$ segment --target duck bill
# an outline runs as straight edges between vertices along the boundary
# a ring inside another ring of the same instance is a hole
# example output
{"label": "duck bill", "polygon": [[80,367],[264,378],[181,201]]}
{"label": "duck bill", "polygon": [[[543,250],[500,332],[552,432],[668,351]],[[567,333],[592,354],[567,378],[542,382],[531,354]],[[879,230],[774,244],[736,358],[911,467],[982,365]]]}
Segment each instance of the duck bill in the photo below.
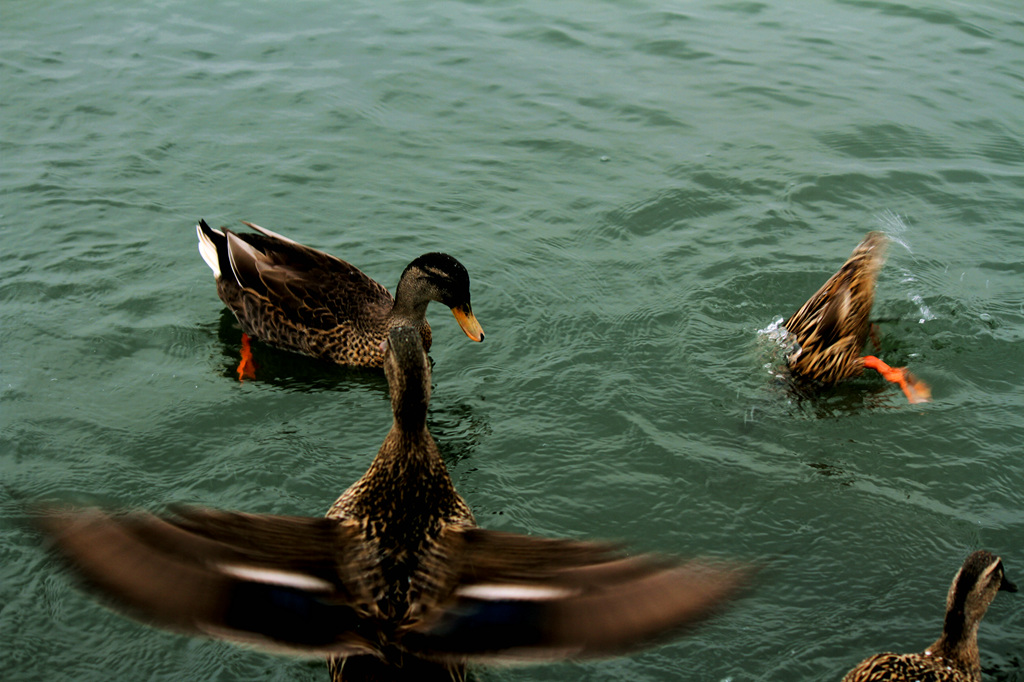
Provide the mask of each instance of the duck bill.
{"label": "duck bill", "polygon": [[479,323],[475,317],[469,305],[457,306],[451,309],[456,320],[468,337],[475,341],[480,342],[484,340],[484,333]]}

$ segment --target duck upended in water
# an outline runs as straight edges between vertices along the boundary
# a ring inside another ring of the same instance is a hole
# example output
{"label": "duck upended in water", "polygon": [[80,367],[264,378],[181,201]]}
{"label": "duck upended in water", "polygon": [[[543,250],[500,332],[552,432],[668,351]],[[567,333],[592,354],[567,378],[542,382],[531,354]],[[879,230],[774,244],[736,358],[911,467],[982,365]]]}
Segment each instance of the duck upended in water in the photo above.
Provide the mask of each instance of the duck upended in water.
{"label": "duck upended in water", "polygon": [[967,558],[955,577],[947,595],[946,612],[942,635],[922,653],[906,654],[882,653],[866,659],[845,675],[842,682],[981,682],[981,671],[977,637],[978,625],[999,590],[1017,592],[1017,587],[1006,578],[1001,559],[986,551],[976,551]]}
{"label": "duck upended in water", "polygon": [[[390,328],[409,325],[420,331],[425,349],[430,350],[431,331],[424,314],[431,300],[447,305],[468,337],[481,342],[485,336],[471,309],[468,272],[458,260],[444,253],[427,253],[413,260],[402,273],[394,298],[386,289],[352,265],[326,253],[301,244],[252,223],[243,222],[257,232],[237,234],[228,229],[216,230],[201,219],[197,226],[200,253],[215,275],[219,296],[236,317],[246,334],[275,346],[343,365],[380,367],[384,361],[381,346]],[[240,367],[240,374],[251,372],[251,367]]]}
{"label": "duck upended in water", "polygon": [[466,662],[551,660],[625,653],[708,616],[737,591],[749,573],[743,567],[698,561],[683,563],[658,555],[627,555],[616,545],[532,537],[477,528],[469,508],[456,491],[426,424],[431,369],[418,332],[410,327],[391,329],[384,360],[393,411],[393,425],[366,473],[340,496],[323,519],[246,514],[190,508],[166,518],[145,514],[115,516],[96,510],[55,511],[39,519],[60,553],[94,587],[120,607],[154,624],[186,633],[236,641],[294,654],[328,656],[333,680],[461,680]]}
{"label": "duck upended in water", "polygon": [[899,384],[911,403],[928,402],[931,396],[929,387],[904,368],[892,368],[875,356],[861,356],[870,330],[869,316],[873,303],[877,276],[883,262],[887,239],[881,232],[870,232],[838,271],[793,315],[782,324],[795,338],[799,347],[787,360],[790,372],[797,381],[827,385],[862,375],[865,368],[876,369],[886,380]]}

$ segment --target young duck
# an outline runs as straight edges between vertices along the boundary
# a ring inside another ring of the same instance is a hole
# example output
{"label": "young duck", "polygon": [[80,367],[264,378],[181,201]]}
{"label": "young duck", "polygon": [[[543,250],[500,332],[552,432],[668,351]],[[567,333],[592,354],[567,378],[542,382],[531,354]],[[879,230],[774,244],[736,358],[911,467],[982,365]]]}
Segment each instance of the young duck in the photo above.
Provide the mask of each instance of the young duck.
{"label": "young duck", "polygon": [[628,555],[610,544],[539,538],[480,529],[453,484],[426,423],[431,371],[419,332],[409,326],[391,329],[384,356],[394,418],[391,428],[367,472],[338,498],[323,519],[246,514],[190,508],[164,519],[144,513],[117,517],[97,510],[57,510],[39,519],[60,552],[94,588],[120,607],[153,624],[191,634],[236,641],[281,652],[328,657],[332,680],[463,680],[466,662],[521,661],[612,655],[630,651],[709,615],[745,582],[746,568],[698,561],[683,563],[658,555]]}
{"label": "young duck", "polygon": [[458,260],[444,253],[427,253],[413,260],[402,273],[393,299],[387,289],[347,262],[301,244],[252,223],[243,222],[257,232],[237,234],[227,229],[215,230],[201,219],[197,226],[200,253],[214,273],[220,298],[237,318],[243,329],[243,359],[239,369],[240,378],[253,376],[249,336],[278,347],[343,365],[381,367],[384,359],[381,345],[391,327],[412,326],[420,332],[425,349],[430,349],[431,331],[424,315],[429,301],[439,301],[450,308],[462,329],[473,341],[483,341],[484,334],[471,309],[468,272]]}
{"label": "young duck", "polygon": [[945,618],[942,636],[922,653],[908,654],[881,653],[866,659],[845,675],[842,682],[982,682],[977,636],[980,621],[999,590],[1017,592],[1017,587],[1006,578],[1001,559],[986,551],[976,551],[968,557],[954,579],[947,597]]}
{"label": "young duck", "polygon": [[793,315],[782,324],[795,338],[799,347],[787,360],[792,377],[799,382],[828,385],[861,375],[865,368],[876,369],[886,380],[899,384],[911,404],[930,401],[930,389],[904,368],[892,368],[875,356],[861,356],[870,328],[869,316],[873,302],[877,276],[883,262],[887,239],[881,232],[870,232],[840,269]]}

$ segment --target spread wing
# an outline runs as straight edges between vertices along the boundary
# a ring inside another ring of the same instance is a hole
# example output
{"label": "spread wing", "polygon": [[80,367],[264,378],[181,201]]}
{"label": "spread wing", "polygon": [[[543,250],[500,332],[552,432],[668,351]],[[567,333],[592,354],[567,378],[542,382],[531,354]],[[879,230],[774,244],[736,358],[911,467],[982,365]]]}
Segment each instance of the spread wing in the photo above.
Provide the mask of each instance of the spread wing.
{"label": "spread wing", "polygon": [[50,536],[56,549],[88,584],[116,606],[143,621],[183,633],[225,639],[299,655],[354,654],[375,651],[372,641],[360,634],[362,623],[374,621],[374,610],[360,578],[363,560],[354,529],[335,520],[251,515],[191,509],[167,520],[148,514],[113,516],[97,510],[62,511],[41,516],[38,522]]}
{"label": "spread wing", "polygon": [[738,592],[749,576],[749,571],[736,565],[696,561],[687,563],[647,553],[628,557],[619,545],[532,537],[477,529],[462,530],[462,544],[452,573],[455,584],[447,603],[438,605],[437,613],[404,635],[402,647],[423,657],[506,662],[609,656],[641,648],[708,617]]}
{"label": "spread wing", "polygon": [[353,655],[380,651],[383,644],[395,645],[418,657],[441,661],[524,661],[614,655],[642,647],[710,616],[743,585],[750,571],[734,565],[679,561],[648,554],[628,556],[617,545],[548,539],[453,526],[421,562],[420,571],[431,575],[409,578],[422,586],[421,599],[400,623],[383,620],[375,604],[376,557],[368,556],[361,529],[351,521],[242,514],[187,508],[166,519],[147,514],[115,516],[92,509],[45,514],[39,521],[58,549],[84,579],[116,605],[149,623],[190,634],[225,639],[298,655]]}

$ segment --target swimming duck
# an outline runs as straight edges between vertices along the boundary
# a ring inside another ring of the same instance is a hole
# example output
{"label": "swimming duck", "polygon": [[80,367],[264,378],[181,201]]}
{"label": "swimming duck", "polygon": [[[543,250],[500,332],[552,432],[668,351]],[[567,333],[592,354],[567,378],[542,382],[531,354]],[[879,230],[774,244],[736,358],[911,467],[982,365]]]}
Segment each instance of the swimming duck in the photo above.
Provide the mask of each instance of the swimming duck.
{"label": "swimming duck", "polygon": [[787,358],[790,373],[798,381],[828,385],[861,375],[865,368],[875,369],[886,379],[899,385],[911,403],[928,402],[931,396],[928,386],[914,377],[906,368],[892,368],[874,355],[861,356],[870,330],[869,316],[873,303],[876,282],[888,240],[882,233],[874,231],[868,234],[841,268],[793,315],[782,324],[795,338],[799,348]]}
{"label": "swimming duck", "polygon": [[386,289],[351,264],[249,222],[242,222],[257,232],[237,234],[228,229],[216,230],[201,219],[197,225],[200,253],[215,275],[219,296],[243,327],[243,360],[239,370],[240,378],[253,376],[249,335],[277,347],[344,365],[378,367],[384,362],[381,347],[389,328],[406,325],[418,329],[428,351],[431,344],[431,331],[424,314],[431,300],[448,305],[465,334],[475,341],[483,341],[484,334],[471,309],[468,272],[458,260],[444,253],[427,253],[413,260],[401,274],[394,298]]}
{"label": "swimming duck", "polygon": [[882,653],[866,659],[845,675],[842,682],[982,682],[977,636],[978,626],[987,609],[999,590],[1017,592],[1017,587],[1006,578],[1001,558],[986,551],[976,551],[968,557],[954,578],[947,597],[945,618],[942,635],[922,653],[906,654]]}
{"label": "swimming duck", "polygon": [[121,607],[153,624],[191,634],[236,641],[287,653],[328,656],[332,680],[463,680],[466,662],[522,661],[610,655],[627,652],[708,616],[744,583],[746,568],[697,560],[686,563],[651,554],[626,555],[618,545],[540,538],[477,528],[469,507],[455,489],[426,423],[430,389],[430,366],[418,331],[407,326],[390,329],[383,362],[391,393],[393,424],[368,471],[336,500],[324,518],[285,517],[188,508],[164,518],[142,513],[122,516],[86,509],[56,511],[39,519],[60,552],[90,584]]}

